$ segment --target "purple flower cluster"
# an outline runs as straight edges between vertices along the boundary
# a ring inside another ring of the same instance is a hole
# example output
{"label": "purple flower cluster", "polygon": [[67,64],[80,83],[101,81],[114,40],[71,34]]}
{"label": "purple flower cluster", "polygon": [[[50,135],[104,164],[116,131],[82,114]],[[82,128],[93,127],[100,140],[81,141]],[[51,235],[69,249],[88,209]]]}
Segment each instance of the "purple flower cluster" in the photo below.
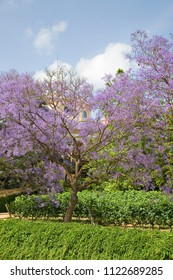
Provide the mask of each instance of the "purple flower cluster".
{"label": "purple flower cluster", "polygon": [[[151,189],[156,187],[171,188],[173,169],[171,135],[173,119],[172,109],[173,101],[173,44],[161,36],[154,36],[150,39],[144,31],[138,31],[132,34],[132,50],[128,57],[138,65],[135,70],[130,69],[126,72],[120,71],[114,76],[107,74],[104,78],[106,86],[93,94],[93,86],[66,69],[57,69],[57,73],[47,73],[47,78],[44,82],[35,81],[31,75],[12,72],[1,75],[0,79],[1,117],[0,142],[0,154],[8,160],[18,157],[25,156],[32,151],[36,151],[42,155],[38,165],[25,167],[26,176],[36,177],[35,184],[39,184],[42,188],[55,193],[60,190],[61,181],[64,177],[66,182],[72,191],[71,213],[77,202],[76,196],[78,191],[85,189],[102,178],[107,178],[121,173],[126,178],[130,177],[134,184]],[[89,115],[85,120],[81,120],[83,111],[96,111],[95,116]],[[53,203],[58,207],[56,200],[52,199]],[[166,178],[169,174],[169,186]]]}

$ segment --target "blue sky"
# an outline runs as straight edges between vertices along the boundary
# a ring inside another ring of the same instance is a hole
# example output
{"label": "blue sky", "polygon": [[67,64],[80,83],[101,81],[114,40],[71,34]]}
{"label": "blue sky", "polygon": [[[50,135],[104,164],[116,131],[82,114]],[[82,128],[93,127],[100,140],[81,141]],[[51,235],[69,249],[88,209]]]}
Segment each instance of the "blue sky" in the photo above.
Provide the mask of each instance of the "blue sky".
{"label": "blue sky", "polygon": [[129,62],[125,60],[124,54],[130,50],[130,34],[139,29],[146,30],[150,35],[157,34],[162,35],[169,38],[169,34],[173,32],[173,0],[0,0],[0,71],[8,71],[11,69],[15,69],[20,72],[31,72],[40,75],[45,68],[55,64],[57,57],[60,63],[65,63],[70,65],[96,85],[99,86],[101,77],[106,73],[110,73],[114,72],[119,68],[128,69],[130,66]]}

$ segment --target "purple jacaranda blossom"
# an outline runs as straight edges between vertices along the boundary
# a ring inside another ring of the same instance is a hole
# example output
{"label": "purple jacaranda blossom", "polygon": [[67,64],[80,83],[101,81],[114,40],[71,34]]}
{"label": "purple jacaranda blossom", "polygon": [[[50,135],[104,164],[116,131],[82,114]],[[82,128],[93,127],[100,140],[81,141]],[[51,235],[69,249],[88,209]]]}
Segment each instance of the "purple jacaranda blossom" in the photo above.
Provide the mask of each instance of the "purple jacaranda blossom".
{"label": "purple jacaranda blossom", "polygon": [[[120,74],[111,75],[107,73],[104,78],[105,86],[93,93],[93,87],[84,79],[64,68],[57,69],[57,72],[48,72],[45,81],[36,81],[31,75],[25,74],[9,73],[0,76],[1,117],[0,144],[0,153],[8,160],[18,157],[25,156],[34,150],[40,155],[39,164],[28,164],[25,169],[28,185],[32,177],[36,179],[33,184],[40,185],[42,193],[46,191],[55,193],[60,190],[63,178],[71,191],[70,203],[65,216],[66,222],[71,220],[74,208],[78,202],[77,193],[88,188],[91,184],[96,183],[103,178],[109,179],[120,172],[122,177],[131,179],[134,185],[140,188],[155,189],[157,177],[162,177],[162,187],[167,187],[166,177],[167,171],[172,165],[169,141],[171,137],[171,133],[173,89],[173,44],[161,36],[154,36],[150,39],[144,31],[138,31],[131,35],[132,50],[128,57],[138,66]],[[84,110],[88,118],[82,118]],[[165,164],[169,166],[165,172]],[[170,174],[169,187],[172,179]],[[92,116],[91,111],[97,112]]]}
{"label": "purple jacaranda blossom", "polygon": [[60,204],[58,201],[54,200],[52,200],[52,202],[56,209],[57,208],[61,205]]}
{"label": "purple jacaranda blossom", "polygon": [[171,195],[173,191],[172,188],[168,187],[166,187],[165,189],[164,187],[164,192],[169,195]]}
{"label": "purple jacaranda blossom", "polygon": [[39,204],[37,205],[41,208],[43,208],[48,204],[46,202],[42,202]]}

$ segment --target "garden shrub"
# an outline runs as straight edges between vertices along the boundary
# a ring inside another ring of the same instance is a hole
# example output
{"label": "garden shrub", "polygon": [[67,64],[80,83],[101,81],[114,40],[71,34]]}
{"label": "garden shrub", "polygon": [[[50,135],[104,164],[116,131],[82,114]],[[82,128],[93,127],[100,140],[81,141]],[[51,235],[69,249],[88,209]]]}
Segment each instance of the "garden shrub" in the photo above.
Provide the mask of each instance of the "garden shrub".
{"label": "garden shrub", "polygon": [[[124,225],[128,224],[139,225],[162,226],[171,227],[173,224],[173,197],[165,195],[163,193],[154,191],[150,192],[139,191],[129,190],[131,191],[101,192],[94,192],[84,191],[79,193],[79,202],[74,211],[74,217],[79,219],[86,218],[97,224],[105,224]],[[22,218],[26,218],[30,217],[34,218],[47,217],[45,218],[54,217],[64,217],[68,204],[70,194],[68,193],[57,194],[56,198],[60,205],[57,209],[54,204],[50,200],[48,196],[43,196],[39,199],[38,196],[21,196],[16,198],[14,203],[11,206],[11,210],[17,214]],[[41,199],[40,203],[37,202]]]}
{"label": "garden shrub", "polygon": [[167,231],[134,229],[124,229],[117,227],[112,227],[94,226],[86,224],[76,223],[66,223],[46,221],[27,221],[12,219],[0,220],[0,260],[27,260],[31,259],[36,260],[71,260],[112,260],[114,259],[121,260],[173,260],[173,233]]}
{"label": "garden shrub", "polygon": [[15,198],[20,194],[15,195],[17,194],[12,194],[7,196],[1,197],[0,198],[0,213],[4,212],[8,212],[7,211],[5,204],[8,204],[15,200]]}

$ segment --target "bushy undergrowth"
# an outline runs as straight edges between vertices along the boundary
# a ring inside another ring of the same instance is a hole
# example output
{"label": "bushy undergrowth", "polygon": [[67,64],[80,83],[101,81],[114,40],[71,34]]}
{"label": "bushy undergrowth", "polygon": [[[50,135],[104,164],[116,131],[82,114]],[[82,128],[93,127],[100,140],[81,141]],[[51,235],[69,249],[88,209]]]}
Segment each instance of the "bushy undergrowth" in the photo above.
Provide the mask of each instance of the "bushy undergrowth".
{"label": "bushy undergrowth", "polygon": [[9,195],[5,197],[0,197],[0,213],[8,211],[7,210],[5,204],[8,204],[15,200],[16,196],[19,196],[15,194],[11,194],[13,195]]}
{"label": "bushy undergrowth", "polygon": [[[79,202],[74,211],[74,217],[79,218],[87,218],[95,223],[102,224],[109,224],[122,225],[126,224],[141,225],[152,225],[167,226],[171,227],[173,224],[173,197],[164,195],[160,192],[152,191],[153,192],[135,191],[132,190],[124,192],[120,191],[104,193],[84,191],[79,194]],[[26,218],[30,217],[34,218],[47,217],[63,217],[67,208],[69,197],[69,193],[57,194],[56,200],[61,204],[56,209],[55,205],[49,199],[46,195],[39,198],[36,196],[21,196],[16,198],[15,202],[11,206],[11,211],[17,214],[22,218]]]}
{"label": "bushy undergrowth", "polygon": [[23,221],[14,219],[0,220],[0,260],[10,260],[26,260],[31,259],[36,260],[41,260],[45,259],[56,260],[70,259],[77,260],[86,260],[103,259],[107,260],[112,259],[129,259],[136,260],[141,259],[173,260],[173,233],[167,232],[163,232],[156,230],[128,229],[123,229],[116,227],[109,227],[86,225],[88,224],[71,223],[65,224],[60,222],[42,221]]}

